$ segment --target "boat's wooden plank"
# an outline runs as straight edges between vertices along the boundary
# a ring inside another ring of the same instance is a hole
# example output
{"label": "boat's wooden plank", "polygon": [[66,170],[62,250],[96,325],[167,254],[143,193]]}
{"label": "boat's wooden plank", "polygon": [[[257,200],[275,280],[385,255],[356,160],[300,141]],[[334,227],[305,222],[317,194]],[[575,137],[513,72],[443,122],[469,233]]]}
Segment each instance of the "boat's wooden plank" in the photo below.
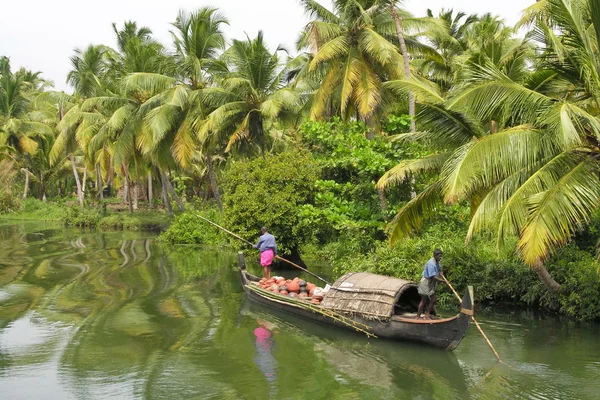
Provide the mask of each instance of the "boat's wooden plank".
{"label": "boat's wooden plank", "polygon": [[437,319],[429,320],[431,319],[426,319],[418,318],[420,319],[411,318],[407,318],[396,315],[392,317],[392,320],[409,323],[418,324],[435,324],[446,323],[454,320],[458,318],[458,315],[449,318]]}

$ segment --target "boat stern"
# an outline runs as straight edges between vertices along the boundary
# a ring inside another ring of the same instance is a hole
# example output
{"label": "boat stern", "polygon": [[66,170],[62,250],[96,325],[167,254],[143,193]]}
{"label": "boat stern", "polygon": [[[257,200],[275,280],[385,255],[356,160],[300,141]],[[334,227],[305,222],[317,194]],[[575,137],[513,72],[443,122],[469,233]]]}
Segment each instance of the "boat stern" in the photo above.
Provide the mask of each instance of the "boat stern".
{"label": "boat stern", "polygon": [[472,317],[474,314],[474,301],[473,288],[472,286],[468,286],[468,288],[464,295],[462,299],[461,305],[461,309],[460,313],[467,316]]}
{"label": "boat stern", "polygon": [[474,313],[474,300],[473,287],[468,285],[468,288],[464,295],[462,299],[461,305],[461,309],[457,320],[456,321],[456,329],[454,337],[446,348],[448,350],[454,350],[460,343],[464,337],[473,317]]}

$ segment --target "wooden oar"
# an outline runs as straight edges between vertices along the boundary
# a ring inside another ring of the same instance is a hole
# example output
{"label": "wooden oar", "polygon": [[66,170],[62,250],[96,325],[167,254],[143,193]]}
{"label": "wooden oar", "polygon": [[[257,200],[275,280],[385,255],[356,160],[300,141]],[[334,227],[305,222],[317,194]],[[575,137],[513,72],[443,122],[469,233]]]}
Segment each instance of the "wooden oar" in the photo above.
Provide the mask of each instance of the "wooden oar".
{"label": "wooden oar", "polygon": [[[477,321],[474,316],[472,316],[472,320],[485,340],[492,351],[500,363],[504,363],[501,359],[499,355],[483,330]],[[460,296],[449,281],[446,278],[443,274],[441,275],[440,275],[444,281],[450,288],[456,297],[459,301],[463,301],[462,300]],[[471,299],[473,305],[474,307],[474,299]]]}
{"label": "wooden oar", "polygon": [[[236,234],[217,224],[200,215],[201,214],[195,214],[203,220],[227,233],[236,238],[253,247],[254,247],[254,244]],[[279,260],[287,263],[311,275],[320,280],[326,284],[331,284],[323,278],[302,267],[295,263],[284,258],[279,256],[274,257]]]}

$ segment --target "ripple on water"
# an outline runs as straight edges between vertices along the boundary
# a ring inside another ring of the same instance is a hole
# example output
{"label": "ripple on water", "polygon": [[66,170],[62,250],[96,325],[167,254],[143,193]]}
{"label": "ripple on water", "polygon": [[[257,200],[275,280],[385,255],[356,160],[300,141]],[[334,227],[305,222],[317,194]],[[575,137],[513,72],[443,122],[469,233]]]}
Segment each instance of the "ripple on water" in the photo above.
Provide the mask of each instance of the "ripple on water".
{"label": "ripple on water", "polygon": [[[45,233],[43,243],[38,235],[8,234],[0,246],[0,278],[0,399],[34,398],[83,399],[195,398],[208,399],[266,398],[481,399],[596,399],[600,390],[600,351],[598,326],[579,327],[555,318],[540,319],[515,311],[482,313],[480,319],[487,334],[511,368],[499,364],[473,327],[454,354],[425,347],[382,340],[367,340],[359,334],[334,329],[261,307],[248,307],[234,270],[235,254],[193,248],[173,253],[155,245],[142,234],[100,233],[60,230]],[[262,322],[272,333],[272,347],[261,347],[255,331]]]}

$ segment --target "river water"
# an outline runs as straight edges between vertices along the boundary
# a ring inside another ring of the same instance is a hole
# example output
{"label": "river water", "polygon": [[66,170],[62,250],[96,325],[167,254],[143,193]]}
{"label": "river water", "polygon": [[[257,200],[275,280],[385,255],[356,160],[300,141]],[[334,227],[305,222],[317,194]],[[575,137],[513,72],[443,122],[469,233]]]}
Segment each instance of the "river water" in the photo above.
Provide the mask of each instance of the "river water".
{"label": "river water", "polygon": [[372,339],[272,311],[246,301],[235,266],[235,253],[229,250],[185,246],[169,249],[157,244],[153,233],[90,233],[37,224],[0,226],[0,399],[394,399],[598,399],[600,391],[600,326],[520,311],[478,311],[478,320],[508,365],[499,365],[473,325],[458,349],[451,353],[423,346]]}

